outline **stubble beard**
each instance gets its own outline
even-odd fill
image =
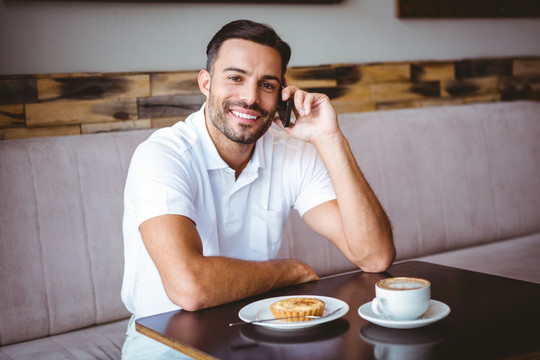
[[[224,135],[231,141],[242,144],[253,144],[261,137],[265,134],[270,127],[274,119],[274,113],[270,113],[259,107],[257,104],[249,105],[242,101],[237,101],[225,100],[220,105],[210,91],[208,103],[209,102],[208,110],[209,112],[209,117],[213,125]],[[247,124],[239,124],[241,129],[238,131],[235,130],[229,121],[229,109],[232,107],[241,107],[250,110],[254,110],[260,113],[262,118],[257,120],[257,123],[253,125]]]

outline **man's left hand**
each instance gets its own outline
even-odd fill
[[[293,137],[306,142],[315,143],[319,140],[331,136],[339,134],[340,130],[338,125],[337,114],[329,98],[325,94],[315,93],[309,93],[300,89],[295,86],[288,86],[283,90],[281,95],[285,101],[292,97],[294,103],[293,110],[297,120],[287,128],[284,127],[280,119],[276,118],[275,123]]]

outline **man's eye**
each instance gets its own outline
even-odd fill
[[[272,91],[277,87],[274,84],[270,83],[262,83],[261,86],[262,87],[266,90]]]
[[[241,78],[238,76],[229,76],[229,80],[236,82],[241,81]]]

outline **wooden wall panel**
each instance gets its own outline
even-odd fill
[[[154,96],[176,95],[183,94],[200,94],[197,78],[198,78],[198,71],[187,71],[185,72],[159,73],[151,74],[151,95]]]
[[[36,128],[16,128],[8,129],[3,131],[3,136],[4,140],[20,139],[25,138],[47,137],[58,136],[81,135],[80,126],[77,125],[67,126],[55,126]]]
[[[205,100],[198,87],[197,79],[199,71],[173,71],[166,72],[91,74],[41,74],[25,76],[0,76],[0,140],[21,137],[66,135],[170,126],[179,121],[183,121],[192,112],[198,110]],[[418,107],[448,106],[472,103],[527,99],[540,101],[540,57],[460,59],[452,61],[421,61],[363,64],[335,64],[307,67],[293,67],[288,70],[286,76],[292,84],[311,92],[320,92],[328,95],[339,113],[358,112]]]
[[[15,104],[23,104],[29,102],[33,102],[37,101],[37,91],[36,80],[31,78],[24,78],[12,77],[14,78],[0,79],[0,105]]]
[[[97,100],[93,101],[89,100],[73,101],[57,101],[27,104],[26,107],[26,123],[27,127],[35,127],[52,125],[77,124],[107,122],[118,120],[124,121],[137,119],[137,103],[136,99],[118,99],[116,100]]]
[[[172,117],[156,118],[151,119],[151,128],[160,128],[173,126],[175,124],[180,121],[184,121],[187,117],[188,116],[180,116],[176,117]]]
[[[352,113],[359,112],[376,111],[376,104],[373,102],[352,102],[333,101],[334,109],[339,113]]]
[[[405,83],[388,83],[376,84],[372,86],[372,99],[376,102],[385,102],[409,100],[414,100],[426,98],[440,97],[440,84],[436,81],[431,82]]]
[[[81,124],[81,134],[85,134],[116,131],[121,131],[141,129],[151,129],[151,119],[140,119],[142,120],[137,120],[117,121],[113,122],[101,123]]]
[[[363,84],[370,84],[392,82],[405,82],[410,80],[410,64],[406,63],[399,63],[397,64],[380,64],[359,66],[359,75],[360,75],[358,83]]]
[[[194,95],[188,94],[190,95],[178,95],[158,96],[147,98],[141,98],[138,102],[138,112],[140,118],[156,118],[182,116],[186,116],[199,109],[205,101],[205,97],[201,94]]]
[[[513,62],[511,59],[477,59],[473,60],[466,60],[455,62],[455,78],[459,79],[484,77],[499,76],[512,76]]]
[[[509,77],[501,79],[499,89],[503,100],[507,101],[523,99],[530,99],[540,101],[540,76],[533,76],[529,77],[526,76],[522,77]]]
[[[495,77],[489,77],[487,78],[482,78],[459,80],[442,81],[441,85],[442,87],[442,97],[447,97],[470,96],[482,94],[496,94],[498,91],[498,87],[499,79]]]
[[[388,82],[408,82],[410,79],[410,63],[378,63],[376,64],[362,64],[340,65],[334,66],[338,85],[364,85]]]
[[[324,93],[328,95],[332,101],[337,102],[359,102],[363,103],[372,101],[371,92],[372,87],[364,85],[363,86],[357,85],[359,86],[338,86],[334,88],[306,88],[306,91],[311,92],[317,92]]]
[[[288,81],[292,84],[301,88],[329,88],[337,86],[336,73],[335,68],[331,66],[320,66],[316,67],[304,67],[290,68],[285,75]]]
[[[412,63],[410,71],[411,73],[411,81],[416,82],[434,81],[451,80],[455,80],[455,68],[453,62],[428,62],[426,63]]]
[[[513,76],[525,76],[540,75],[540,59],[518,59],[513,62]]]
[[[484,94],[468,96],[463,97],[462,100],[463,104],[482,103],[495,102],[503,100],[501,94],[496,94],[492,93],[490,94]]]
[[[25,125],[24,104],[15,104],[13,105],[0,105],[0,128],[20,127],[24,127]]]
[[[100,76],[82,77],[43,78],[37,80],[38,100],[43,101],[70,100],[85,100],[106,99],[129,98],[145,97],[150,96],[150,75],[131,75],[129,76],[121,76],[99,77]]]

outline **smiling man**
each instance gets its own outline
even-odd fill
[[[180,354],[134,331],[134,319],[180,308],[193,311],[226,303],[288,285],[317,280],[318,276],[309,266],[298,260],[276,260],[284,224],[291,209],[297,210],[309,226],[332,242],[353,262],[366,272],[382,272],[390,266],[395,256],[391,228],[387,217],[356,163],[338,123],[337,115],[327,96],[303,91],[287,83],[284,76],[290,56],[290,47],[267,25],[244,20],[226,24],[210,42],[207,49],[207,68],[199,73],[198,83],[207,100],[201,109],[173,127],[159,130],[137,148],[132,159],[126,184],[124,225],[125,267],[122,296],[127,308],[133,313],[123,351],[124,358],[181,358]],[[293,99],[296,122],[286,129],[275,114],[279,96],[284,100]],[[280,128],[270,128],[273,122]]]

